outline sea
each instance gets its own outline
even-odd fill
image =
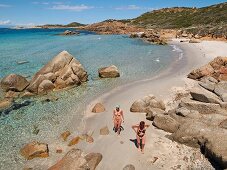
[[[182,59],[183,55],[181,50],[175,46],[163,45],[154,45],[145,42],[140,39],[133,39],[126,35],[99,35],[92,32],[80,31],[80,35],[66,36],[58,35],[67,29],[20,29],[0,28],[0,79],[12,73],[15,73],[23,76],[30,80],[34,74],[50,60],[60,52],[66,50],[82,63],[89,75],[89,81],[77,87],[50,93],[46,96],[37,96],[32,98],[16,99],[11,107],[0,111],[0,169],[23,169],[26,161],[20,154],[20,150],[25,144],[34,140],[47,143],[51,141],[59,139],[59,135],[63,132],[67,130],[80,133],[82,130],[80,125],[83,119],[85,108],[90,101],[107,92],[119,86],[136,81],[151,78],[168,68],[174,61]],[[110,65],[116,65],[120,71],[120,77],[112,79],[100,79],[98,76],[98,69]],[[0,99],[5,95],[0,90]]]

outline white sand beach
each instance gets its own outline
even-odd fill
[[[106,94],[99,97],[87,107],[85,122],[85,131],[90,133],[94,132],[93,136],[95,140],[94,144],[82,145],[80,147],[87,152],[99,152],[103,154],[103,159],[96,169],[103,170],[103,169],[114,170],[121,169],[128,164],[133,164],[136,169],[176,169],[197,168],[203,166],[212,169],[212,167],[206,159],[200,153],[199,149],[191,148],[172,141],[165,137],[168,133],[157,129],[151,125],[150,121],[145,120],[145,115],[140,113],[131,113],[129,110],[131,105],[134,101],[143,97],[149,94],[152,94],[159,98],[163,99],[166,103],[170,102],[177,90],[185,90],[189,86],[194,84],[193,80],[186,79],[186,76],[191,70],[205,64],[217,56],[227,56],[227,42],[204,41],[198,44],[180,43],[179,40],[173,40],[170,44],[179,46],[184,51],[183,59],[177,62],[166,71],[154,78],[147,80],[137,82],[117,88]],[[130,139],[135,139],[135,134],[131,127],[133,125],[139,123],[142,119],[152,126],[146,132],[147,138],[144,155],[138,152],[134,144]],[[112,120],[112,113],[114,108],[118,103],[124,111],[125,122],[123,125],[124,129],[119,138],[112,130],[113,125]],[[102,102],[106,108],[105,112],[95,114],[91,112],[91,108],[98,102]],[[99,136],[99,129],[107,125],[111,133],[107,136]],[[158,157],[157,161],[153,163],[155,157]]]

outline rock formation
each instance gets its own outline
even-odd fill
[[[195,79],[195,80],[199,80],[204,77],[208,76],[212,77],[217,80],[220,81],[226,81],[227,79],[227,57],[217,57],[212,61],[210,62],[206,65],[192,71],[192,72],[188,74],[188,78]]]
[[[19,92],[23,91],[29,84],[30,83],[26,80],[27,79],[19,75],[15,74],[11,74],[5,77],[1,80],[1,87],[5,92],[6,90],[6,92],[10,90],[14,91]]]
[[[113,78],[120,77],[120,74],[117,67],[114,65],[112,65],[108,67],[101,68],[98,70],[99,76],[99,77],[104,78]]]
[[[83,156],[84,154],[81,150],[77,149],[71,149],[63,158],[54,165],[49,168],[49,170],[86,170],[84,169],[94,170],[101,161],[102,159],[102,155],[99,153],[92,153],[88,154],[85,156]]]
[[[104,104],[98,103],[93,107],[92,112],[95,113],[100,113],[105,111],[105,107],[102,105]]]
[[[82,65],[70,54],[66,51],[62,51],[35,74],[26,90],[33,93],[38,94],[46,93],[54,89],[62,89],[68,87],[68,86],[79,85],[83,82],[87,81],[88,76]]]
[[[81,33],[74,31],[67,30],[62,33],[58,35],[67,35],[65,36],[72,35],[79,35]]]
[[[220,71],[225,65],[227,58],[219,57],[202,68],[193,71],[190,76],[199,81],[194,87],[189,89],[190,93],[181,98],[178,106],[173,110],[165,111],[165,107],[163,103],[152,95],[147,96],[134,102],[132,105],[130,110],[136,112],[143,112],[147,113],[147,118],[152,121],[154,126],[167,132],[172,133],[169,138],[180,143],[196,147],[200,147],[204,154],[212,160],[222,169],[227,168],[227,118],[227,105],[226,101],[227,87],[227,82],[222,80],[220,82],[220,74],[225,74],[224,70]]]
[[[32,142],[27,144],[20,150],[21,155],[25,157],[28,160],[30,160],[34,158],[39,157],[44,158],[49,156],[49,152],[48,145],[44,143],[40,143],[35,141]]]

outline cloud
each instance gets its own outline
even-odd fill
[[[81,5],[74,5],[76,6],[70,5],[56,5],[48,9],[57,10],[63,10],[74,11],[78,12],[94,8],[95,7],[89,6],[87,6],[83,4]]]
[[[10,20],[6,20],[4,21],[0,21],[0,25],[6,25],[11,24],[11,21]]]
[[[0,4],[0,8],[4,8],[11,7],[10,5],[4,4]]]
[[[153,8],[142,7],[134,5],[127,5],[129,6],[116,7],[115,10],[149,10]]]
[[[36,1],[32,2],[32,4],[39,5],[49,5],[51,3],[47,2],[41,2]]]

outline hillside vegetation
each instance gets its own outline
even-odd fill
[[[224,26],[224,28],[227,24],[227,3],[223,3],[219,4],[206,7],[200,8],[188,8],[182,7],[166,8],[149,12],[146,13],[130,21],[134,25],[135,25],[147,28],[162,28],[167,29],[183,28],[196,27],[207,26],[205,27],[214,26],[220,26],[218,27]]]

